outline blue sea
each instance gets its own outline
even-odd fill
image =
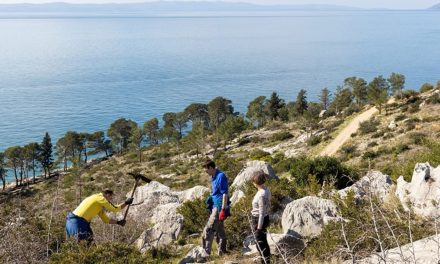
[[[112,121],[120,117],[130,118],[140,124],[153,117],[161,118],[164,112],[182,111],[189,104],[195,102],[206,103],[218,95],[231,99],[236,110],[244,113],[248,103],[255,97],[277,91],[286,101],[293,101],[299,89],[306,89],[309,100],[316,100],[320,90],[325,87],[334,90],[348,76],[359,76],[369,80],[378,75],[388,76],[393,72],[404,73],[407,78],[406,88],[418,89],[425,82],[435,83],[440,77],[440,12],[426,11],[356,11],[334,12],[297,12],[278,14],[207,15],[163,17],[66,17],[60,16],[36,17],[0,15],[0,151],[14,145],[22,145],[35,141],[40,142],[45,132],[49,132],[54,142],[68,130],[89,131],[106,130]]]

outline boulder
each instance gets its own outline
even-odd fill
[[[173,192],[179,197],[179,201],[182,203],[188,201],[194,200],[200,198],[201,198],[206,194],[204,193],[209,193],[210,191],[211,190],[206,187],[202,186],[196,186],[194,187],[184,191],[178,192]]]
[[[388,126],[389,129],[393,130],[397,128],[397,124],[396,124],[395,120],[392,120]]]
[[[209,189],[202,186],[197,186],[187,190],[179,192],[172,192],[169,187],[157,182],[153,181],[151,183],[138,187],[135,192],[133,206],[129,209],[130,219],[134,219],[150,227],[146,229],[136,241],[136,245],[142,252],[153,247],[158,247],[168,245],[174,242],[180,233],[183,225],[183,216],[177,213],[177,209],[183,202],[195,199],[203,196]],[[132,194],[130,191],[127,196]]]
[[[330,200],[320,198],[313,196],[309,196],[294,201],[288,204],[285,209],[282,216],[282,226],[284,233],[293,235],[297,237],[314,237],[320,234],[324,225],[328,224],[330,221],[339,219],[336,205]]]
[[[289,234],[274,234],[268,233],[267,239],[271,250],[271,254],[276,255],[280,255],[280,251],[284,256],[295,255],[304,249],[305,245],[302,239],[293,235]],[[243,246],[244,246],[242,251],[244,255],[253,255],[258,253],[258,252],[254,237],[253,235],[249,235],[244,239]]]
[[[382,258],[381,254],[377,252],[375,254],[368,258],[356,261],[356,263],[366,264],[369,263],[391,263],[395,264],[404,263],[414,263],[435,264],[439,263],[440,257],[439,252],[440,236],[432,236],[414,242],[401,246],[401,249],[397,248],[392,249],[385,251],[385,262]],[[344,264],[353,263],[350,261],[345,261]]]
[[[341,198],[345,198],[349,192],[353,192],[356,199],[362,198],[370,192],[374,195],[378,197],[383,201],[385,201],[389,194],[392,183],[391,178],[387,175],[383,174],[378,171],[371,171],[365,176],[351,186],[344,189],[338,191],[338,193]]]
[[[397,182],[396,195],[407,210],[410,206],[416,214],[426,217],[436,217],[440,216],[439,204],[440,198],[440,166],[436,168],[431,167],[429,163],[420,163],[415,166],[411,182],[406,182],[402,176],[398,178]]]
[[[180,262],[179,260],[179,264],[196,263],[204,263],[208,257],[209,256],[205,250],[200,246],[197,246],[191,250]]]
[[[243,191],[239,190],[238,190],[234,192],[230,199],[231,203],[231,206],[234,206],[241,198],[245,197],[245,195]]]
[[[269,175],[269,179],[278,179],[278,178],[275,173],[271,166],[266,162],[262,161],[258,161],[254,160],[255,161],[248,161],[246,165],[235,178],[233,183],[232,183],[231,187],[238,189],[242,188],[245,184],[251,180],[252,174],[256,171],[262,170],[267,174]]]

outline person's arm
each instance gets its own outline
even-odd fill
[[[258,222],[257,229],[260,230],[263,228],[264,216],[265,218],[264,211],[264,206],[265,206],[264,202],[263,195],[260,195],[258,201],[259,211]]]
[[[111,212],[118,212],[125,208],[127,206],[127,202],[121,204],[117,206],[114,205],[108,201],[103,197],[100,198],[96,201],[107,210]],[[128,200],[130,200],[129,198]],[[132,200],[131,201],[132,203]]]
[[[228,199],[228,181],[226,175],[223,174],[221,178],[220,187],[220,193],[222,193],[222,210],[225,210],[227,205]]]
[[[114,219],[110,219],[105,213],[104,210],[101,210],[98,214],[98,215],[104,223],[109,224],[109,223],[112,224],[112,220]]]
[[[222,210],[225,210],[227,205],[228,196],[227,193],[224,193],[222,199]]]

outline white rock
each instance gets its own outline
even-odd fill
[[[194,248],[180,261],[179,260],[179,264],[196,263],[205,262],[206,258],[209,256],[206,252],[201,246],[198,246]]]
[[[188,189],[184,191],[178,192],[173,192],[179,197],[179,201],[182,203],[188,201],[194,200],[200,198],[202,198],[205,194],[211,190],[206,187],[202,186],[195,186],[195,187]]]
[[[392,120],[388,126],[389,129],[393,129],[397,128],[397,124],[396,124],[395,120]]]
[[[328,110],[321,110],[320,114],[319,112],[319,117],[322,118],[325,114],[327,111]]]
[[[271,254],[276,255],[280,255],[280,250],[283,255],[294,255],[304,249],[305,245],[302,239],[293,235],[287,234],[274,234],[268,233],[267,238],[269,246],[270,246]],[[244,255],[249,255],[247,256],[253,255],[258,253],[258,252],[254,237],[253,235],[248,235],[245,239],[243,243],[243,247],[242,251]]]
[[[435,264],[439,263],[440,259],[439,255],[438,250],[440,243],[440,236],[432,236],[414,242],[413,245],[411,243],[401,246],[402,254],[399,248],[390,249],[385,252],[385,259],[386,263],[400,264],[401,263],[416,263],[431,264]],[[385,263],[381,258],[381,253],[376,253],[368,258],[357,261],[356,263],[366,264],[369,263]],[[350,261],[345,261],[344,264],[353,263]],[[415,261],[413,260],[415,255]]]
[[[407,183],[402,176],[398,178],[397,182],[396,195],[402,203],[407,210],[409,204],[416,214],[427,217],[436,217],[440,216],[439,204],[440,198],[440,166],[436,168],[431,167],[429,163],[420,163],[415,166],[411,182]]]
[[[242,187],[248,182],[250,181],[252,176],[254,172],[261,170],[262,170],[267,174],[269,175],[269,179],[278,179],[278,178],[272,168],[267,162],[261,161],[249,161],[246,165],[235,178],[234,181],[231,186],[235,188],[236,190],[241,188]]]
[[[332,201],[312,196],[308,196],[294,201],[288,204],[285,209],[282,216],[282,225],[284,233],[302,237],[314,237],[320,234],[324,225],[328,224],[330,221],[339,219],[336,206]]]
[[[242,198],[246,196],[245,195],[243,191],[239,190],[238,190],[234,192],[230,199],[232,207],[233,206]]]
[[[378,197],[383,201],[385,201],[389,194],[392,183],[391,178],[387,175],[383,174],[378,171],[372,171],[351,186],[344,189],[338,191],[339,197],[345,198],[349,192],[354,192],[355,198],[362,198],[370,192],[374,195]]]

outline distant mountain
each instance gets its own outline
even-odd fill
[[[56,2],[58,3],[36,4],[0,4],[0,13],[82,13],[115,14],[155,14],[181,12],[254,12],[277,11],[317,10],[330,11],[357,10],[357,8],[344,6],[326,5],[259,5],[247,3],[215,2],[177,2],[159,1],[157,2],[134,3],[126,4],[75,4]]]
[[[428,9],[433,10],[440,10],[440,3],[438,4],[437,4],[433,6],[430,8]]]

